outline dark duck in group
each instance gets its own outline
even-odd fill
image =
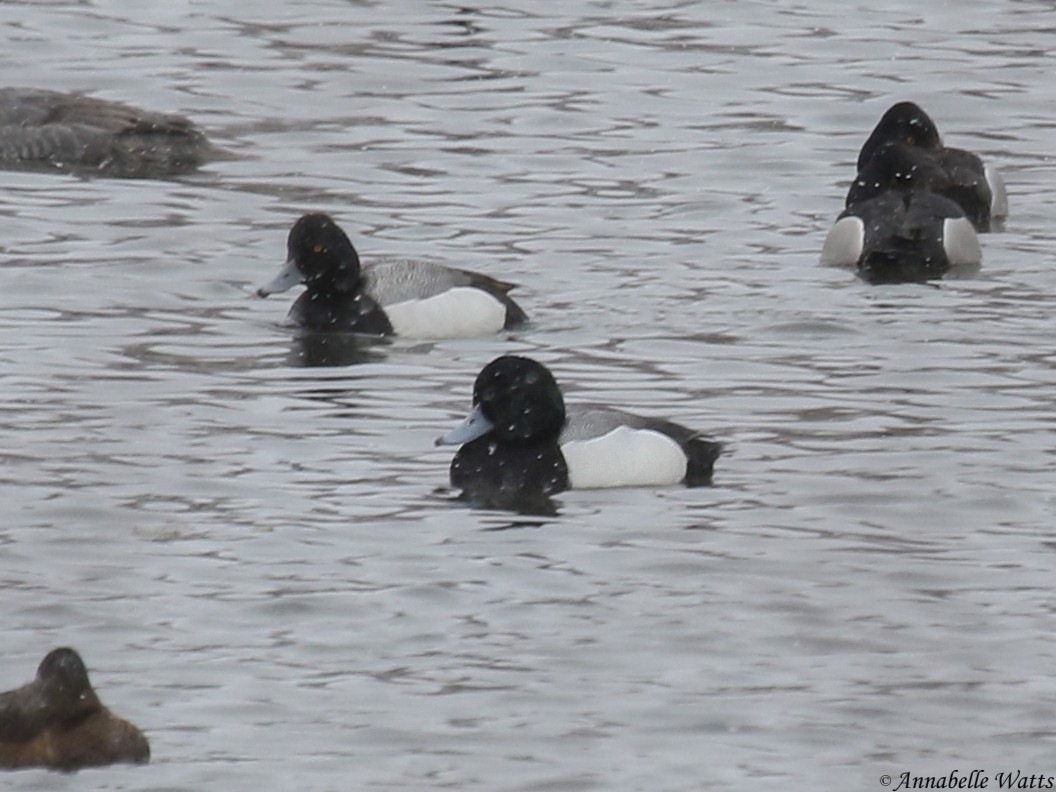
[[[77,652],[66,647],[52,650],[40,663],[35,680],[19,688],[0,694],[0,769],[40,767],[71,771],[84,767],[123,763],[146,763],[150,756],[149,744],[142,732],[131,723],[112,714],[101,702],[90,684],[86,667]]]
[[[821,258],[824,263],[856,267],[864,279],[873,283],[928,281],[952,274],[971,274],[978,270],[983,256],[977,234],[1001,226],[1007,213],[1007,194],[1001,175],[973,152],[944,146],[935,123],[916,103],[899,101],[884,114],[860,150],[857,162],[858,172],[849,189],[843,211],[825,239]]]
[[[543,365],[526,357],[502,356],[489,363],[478,375],[473,387],[472,411],[463,424],[437,440],[437,444],[461,444],[450,466],[450,481],[470,502],[503,507],[524,495],[557,493],[572,488],[590,488],[710,484],[721,445],[692,430],[668,420],[649,418],[607,407],[574,407],[567,410],[559,387],[551,372]]]
[[[301,216],[287,235],[287,260],[278,275],[256,293],[262,297],[303,284],[306,288],[291,308],[288,317],[295,325],[311,331],[396,335],[422,339],[469,337],[493,333],[518,326],[528,320],[524,312],[507,294],[514,286],[482,274],[422,261],[392,260],[361,266],[357,251],[343,230],[325,213],[312,213]]]
[[[980,267],[982,256],[977,234],[961,207],[938,191],[950,181],[944,170],[925,152],[899,143],[883,146],[874,154],[852,184],[847,197],[846,206],[826,237],[821,255],[822,263],[856,268],[863,279],[871,283],[919,282],[940,278],[949,273],[970,274]]]
[[[899,102],[892,106],[882,117],[860,151],[857,163],[859,172],[864,171],[875,154],[887,145],[900,144],[916,149],[927,154],[947,176],[944,184],[933,187],[934,191],[952,200],[960,206],[977,231],[988,232],[1002,225],[1008,211],[1007,193],[1001,173],[975,153],[967,150],[945,146],[934,122],[926,112],[913,102]]]

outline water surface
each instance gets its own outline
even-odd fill
[[[1054,775],[1052,570],[1054,513],[1053,165],[1052,8],[1047,2],[898,4],[707,2],[506,2],[499,6],[305,1],[298,3],[3,3],[1,64],[8,84],[81,91],[193,117],[238,157],[176,181],[85,180],[53,174],[2,173],[0,293],[0,576],[5,612],[0,690],[24,683],[52,646],[79,648],[105,701],[148,733],[155,758],[149,768],[105,768],[67,777],[33,770],[4,777],[10,789],[599,790],[875,789],[881,774],[1012,769]],[[431,445],[468,407],[473,376],[491,358],[514,351],[550,364],[572,402],[597,401],[675,419],[725,441],[714,488],[565,493],[552,519],[464,509],[445,488],[451,451]],[[980,276],[928,285],[870,287],[817,261],[823,235],[838,212],[859,146],[885,108],[901,98],[921,102],[952,144],[975,149],[1004,169],[1012,208],[1006,233],[986,236]],[[282,261],[287,228],[305,210],[331,211],[367,258],[378,255],[426,256],[513,280],[534,324],[500,338],[323,346],[282,326],[290,295],[251,297]]]

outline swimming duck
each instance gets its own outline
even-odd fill
[[[298,219],[287,237],[287,261],[274,279],[256,292],[261,298],[303,284],[307,287],[291,308],[288,318],[299,326],[312,331],[335,331],[434,339],[478,336],[514,327],[528,321],[524,311],[506,294],[515,286],[481,274],[431,263],[400,260],[380,262],[361,268],[359,257],[349,238],[328,214],[311,212]]]
[[[939,278],[951,271],[964,274],[977,270],[981,263],[982,255],[977,234],[960,206],[937,192],[949,182],[949,174],[927,153],[900,143],[891,143],[876,150],[850,188],[845,211],[840,214],[824,242],[821,259],[826,264],[856,267],[862,278],[871,283],[920,282]]]
[[[35,680],[17,689],[0,694],[0,768],[13,769],[35,766],[70,771],[84,767],[126,762],[146,763],[150,756],[149,744],[141,731],[129,722],[113,715],[100,701],[90,684],[86,667],[77,652],[69,648],[59,648],[48,653],[39,666]]]
[[[471,500],[495,502],[495,493],[541,492],[549,495],[571,488],[590,488],[710,484],[721,445],[692,430],[668,420],[649,418],[611,408],[589,407],[566,409],[561,391],[550,370],[530,358],[508,355],[493,360],[478,375],[473,388],[472,411],[463,424],[437,440],[437,444],[460,444],[450,468],[451,483]]]
[[[14,168],[43,167],[76,173],[123,177],[159,178],[193,171],[208,159],[221,153],[191,121],[182,116],[141,110],[126,104],[76,94],[45,90],[6,87],[0,89],[0,167]]]
[[[944,146],[936,125],[924,110],[913,102],[899,102],[892,106],[882,117],[860,151],[857,166],[860,173],[879,149],[893,143],[900,143],[930,153],[949,178],[939,193],[959,204],[978,232],[986,232],[999,226],[1008,213],[1007,194],[1003,179],[997,169],[987,165],[977,154],[966,150]]]

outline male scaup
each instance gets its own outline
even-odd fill
[[[206,160],[222,154],[192,122],[183,116],[146,111],[124,104],[72,93],[8,87],[0,89],[0,167],[44,167],[76,173],[123,177],[158,178],[193,171]]]
[[[572,408],[567,414],[560,389],[549,369],[537,362],[520,356],[502,356],[488,364],[475,379],[472,401],[473,409],[462,425],[438,439],[437,444],[461,444],[450,468],[451,483],[472,500],[495,501],[494,493],[540,492],[550,494],[573,488],[658,486],[682,483],[692,487],[711,484],[714,463],[722,446],[685,427],[666,420],[648,418],[605,407]]]
[[[45,767],[67,771],[89,766],[97,766],[123,762],[144,763],[149,760],[150,750],[145,735],[131,723],[115,716],[102,704],[91,686],[85,666],[77,652],[68,647],[52,650],[40,663],[35,680],[17,689],[0,694],[0,768]]]
[[[287,261],[277,277],[256,292],[262,298],[303,283],[307,288],[290,309],[289,320],[308,330],[364,333],[434,339],[478,336],[514,327],[528,321],[524,312],[507,294],[514,286],[481,274],[425,262],[385,261],[361,268],[357,252],[344,231],[325,213],[308,213],[293,225],[287,240]]]
[[[856,266],[861,277],[871,283],[918,282],[939,278],[951,271],[964,274],[977,270],[981,262],[981,250],[976,232],[959,205],[933,190],[950,182],[947,173],[926,153],[900,143],[891,143],[876,150],[851,186],[847,198],[847,205],[826,237],[821,256],[822,263],[843,266]]]
[[[913,102],[899,102],[891,107],[882,117],[859,153],[857,167],[861,172],[880,148],[893,143],[900,143],[928,152],[948,176],[948,182],[937,192],[959,204],[978,232],[987,232],[999,226],[1008,213],[1007,194],[1003,179],[997,169],[989,166],[976,154],[966,150],[944,146],[936,125],[924,110]]]

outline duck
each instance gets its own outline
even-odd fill
[[[64,647],[51,650],[40,663],[34,681],[14,690],[0,694],[0,769],[43,767],[70,772],[85,767],[124,763],[142,764],[150,761],[149,743],[141,731],[131,723],[114,715],[102,704],[90,683],[86,667],[80,655],[73,648]]]
[[[886,145],[900,143],[929,153],[949,178],[939,193],[959,204],[978,232],[984,233],[1001,227],[1008,213],[1007,191],[1000,170],[986,163],[977,153],[962,149],[944,146],[936,124],[920,106],[910,101],[903,101],[895,104],[886,111],[860,150],[857,162],[859,173],[863,170],[877,151]]]
[[[144,110],[122,103],[79,94],[32,88],[0,87],[0,168],[41,168],[81,174],[134,178],[160,178],[191,173],[206,161],[222,153],[191,120],[181,115]]]
[[[649,418],[614,408],[595,406],[566,408],[559,384],[546,366],[530,358],[506,354],[488,363],[479,373],[473,386],[472,409],[462,424],[435,440],[437,445],[459,445],[450,467],[450,483],[471,501],[496,502],[496,494],[541,493],[548,495],[571,489],[590,489],[620,487],[652,487],[682,484],[691,487],[710,485],[722,445],[684,426],[665,419]]]
[[[527,321],[527,315],[507,294],[516,286],[485,275],[429,262],[398,260],[383,261],[361,267],[359,256],[348,236],[328,213],[315,212],[302,215],[292,226],[287,239],[287,260],[276,277],[255,292],[261,297],[282,292],[302,283],[307,288],[294,303],[287,318],[302,329],[319,332],[351,332],[383,336],[394,335],[422,339],[460,338],[484,335],[519,326]]]
[[[977,271],[982,262],[982,251],[975,228],[959,204],[940,193],[949,182],[949,175],[928,153],[896,141],[876,150],[851,186],[846,201],[846,207],[827,234],[821,253],[822,262],[830,265],[856,267],[860,276],[869,283],[923,282],[938,279],[949,273],[968,274]]]

